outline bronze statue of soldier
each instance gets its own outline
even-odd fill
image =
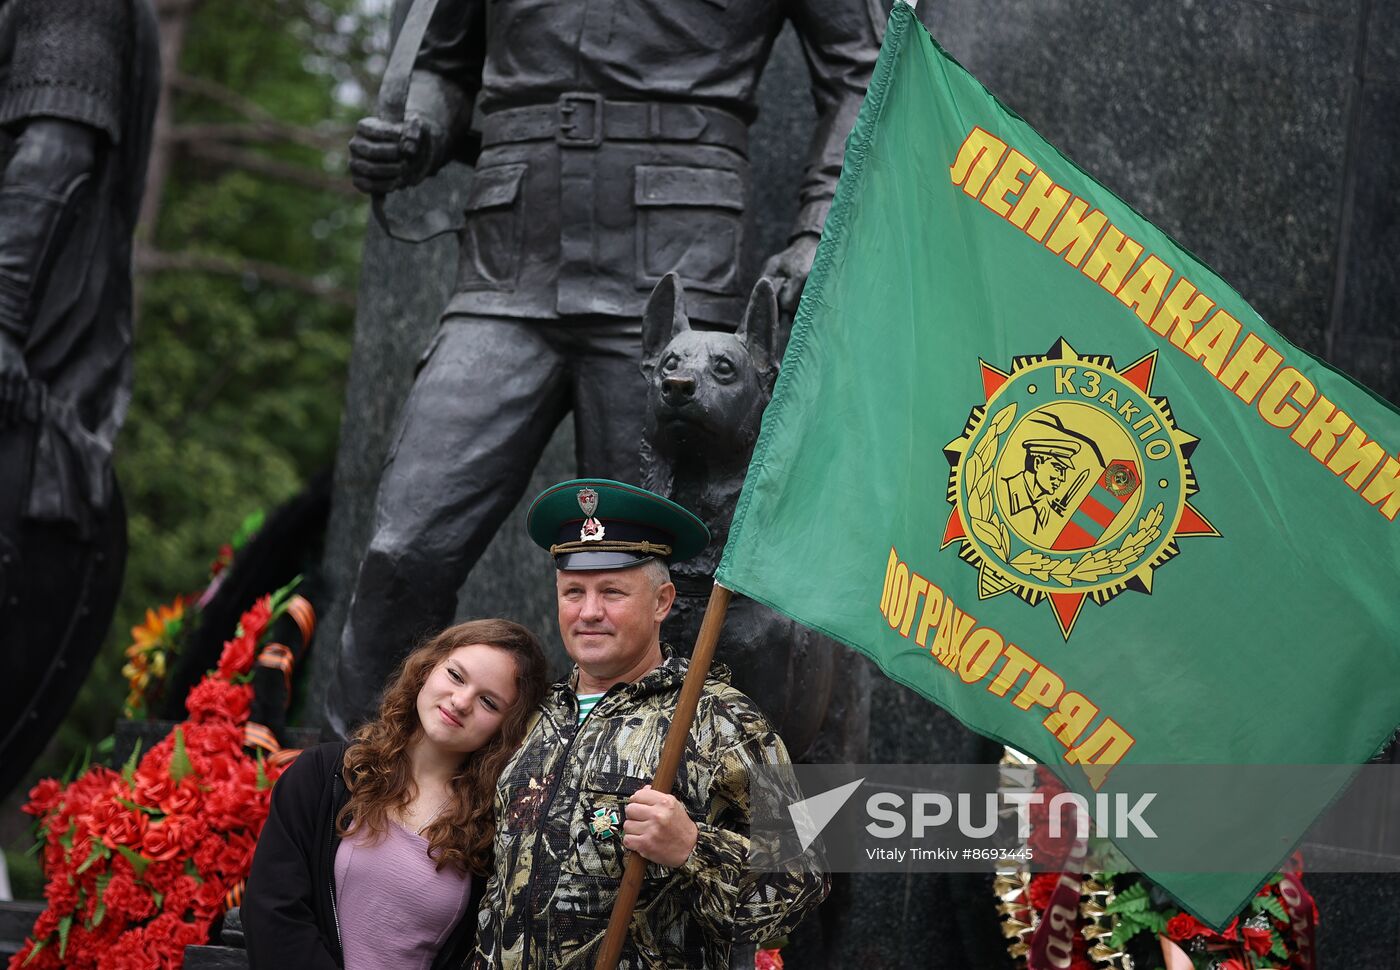
[[[132,323],[131,246],[140,205],[159,82],[159,55],[154,14],[147,0],[0,0],[0,794],[21,777],[70,706],[110,623],[125,561],[125,517],[111,464],[112,446],[130,399]]]
[[[350,145],[352,177],[361,190],[379,194],[419,181],[453,158],[474,164],[454,291],[422,359],[380,481],[373,533],[359,572],[327,705],[330,726],[343,733],[369,712],[381,683],[418,634],[451,620],[458,589],[521,493],[556,425],[573,410],[579,475],[636,480],[646,391],[640,371],[642,310],[657,281],[674,271],[686,287],[692,320],[730,328],[743,311],[751,280],[742,277],[741,254],[750,188],[748,125],[755,118],[757,82],[782,25],[792,22],[807,58],[818,115],[799,192],[801,206],[787,246],[763,267],[789,311],[797,303],[839,175],[845,140],[874,67],[883,15],[869,0],[588,0],[444,0],[426,23],[413,65],[403,122],[365,118]],[[407,22],[423,17],[425,0],[418,0]]]

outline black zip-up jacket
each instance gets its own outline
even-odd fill
[[[257,844],[241,913],[252,970],[331,970],[343,965],[334,886],[334,861],[339,839],[335,830],[335,818],[350,796],[341,774],[345,742],[332,742],[307,749],[289,766],[273,788],[269,816]],[[431,965],[435,969],[459,966],[474,943],[477,910],[487,878],[473,874],[468,908]]]

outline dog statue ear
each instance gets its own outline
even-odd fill
[[[779,330],[779,313],[775,290],[772,281],[764,276],[755,284],[736,336],[745,344],[761,376],[770,388],[775,380],[779,364],[777,345]]]
[[[642,319],[642,373],[649,378],[658,362],[662,351],[675,335],[690,329],[685,309],[684,290],[676,273],[668,273],[657,284],[648,300]]]

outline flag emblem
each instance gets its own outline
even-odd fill
[[[1199,489],[1189,460],[1199,441],[1176,425],[1167,397],[1154,395],[1156,351],[1119,370],[1110,356],[1078,355],[1062,337],[1043,355],[1015,357],[1009,372],[980,361],[985,402],[972,409],[962,434],[943,449],[950,465],[948,500],[953,507],[941,543],[943,549],[957,542],[959,557],[979,570],[978,595],[984,600],[1010,591],[1033,607],[1048,600],[1063,637],[1068,641],[1086,598],[1102,606],[1127,590],[1150,595],[1155,571],[1179,553],[1178,538],[1220,535],[1188,501]]]

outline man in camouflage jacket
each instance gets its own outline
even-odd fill
[[[649,860],[619,968],[727,968],[733,943],[768,941],[787,935],[826,894],[826,879],[812,872],[756,873],[749,866],[750,775],[754,767],[788,762],[783,743],[750,700],[728,684],[728,670],[712,666],[670,796],[649,788],[689,662],[659,644],[659,627],[675,596],[661,560],[624,551],[626,527],[651,514],[666,519],[659,495],[615,483],[569,482],[543,493],[530,510],[531,535],[556,554],[560,633],[577,666],[567,682],[557,684],[535,717],[519,752],[503,772],[497,789],[495,868],[481,907],[475,967],[592,968],[630,850]],[[597,519],[606,529],[612,552],[591,552],[584,541],[554,543],[553,538],[579,536],[581,515],[560,523],[560,494],[572,498],[575,491],[602,491]],[[661,539],[673,559],[688,551],[685,521],[666,521],[638,543],[646,554]],[[603,504],[619,505],[616,522],[601,514]],[[580,718],[580,698],[594,707]]]

